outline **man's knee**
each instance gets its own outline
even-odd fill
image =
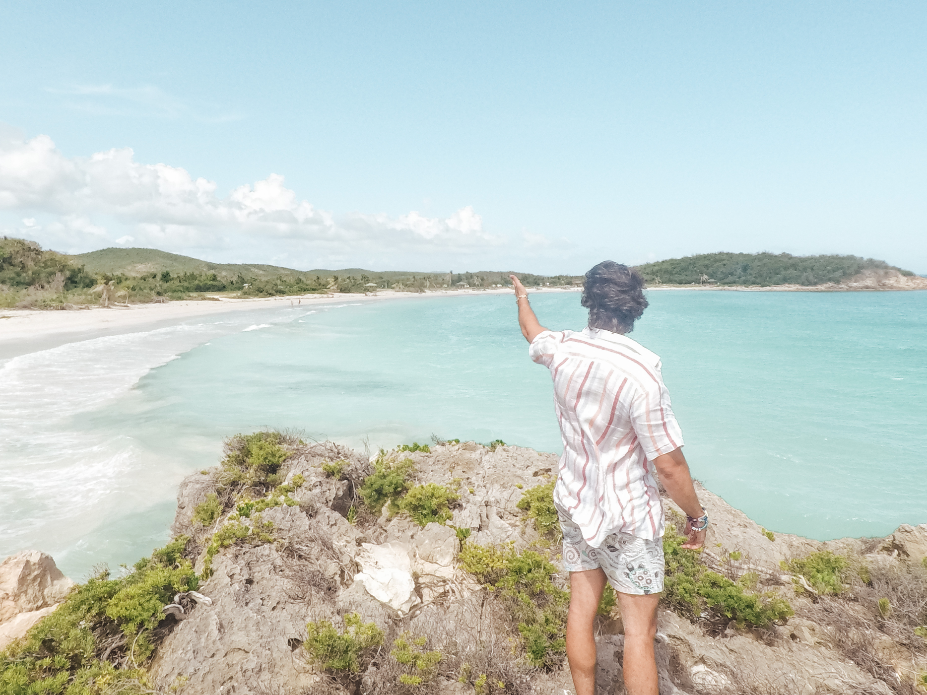
[[[636,621],[634,624],[625,624],[624,626],[626,639],[651,641],[655,639],[657,628],[656,616],[654,615],[652,619],[648,620],[644,619]]]

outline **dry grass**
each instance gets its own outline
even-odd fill
[[[927,662],[927,641],[914,634],[914,629],[927,621],[927,569],[914,563],[894,560],[864,565],[861,558],[851,558],[851,566],[856,566],[845,578],[851,584],[849,590],[839,597],[819,597],[801,609],[800,615],[826,628],[828,645],[887,686],[898,695],[922,694],[912,682]],[[879,608],[880,598],[887,598],[891,608],[886,616]],[[885,646],[887,639],[895,643],[890,654]],[[865,571],[859,572],[859,567],[865,567]]]

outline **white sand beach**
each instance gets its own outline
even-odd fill
[[[159,303],[121,305],[70,310],[24,310],[10,309],[0,311],[0,359],[103,335],[112,335],[150,329],[153,325],[165,326],[198,317],[224,313],[299,306],[320,306],[350,302],[372,302],[390,299],[413,299],[440,296],[475,296],[491,294],[512,294],[509,288],[471,289],[438,290],[419,293],[384,290],[369,294],[323,294],[262,298],[235,298],[217,297],[212,300],[190,300]],[[534,288],[530,292],[576,292],[579,288]]]

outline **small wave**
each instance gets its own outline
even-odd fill
[[[271,324],[255,324],[246,328],[241,332],[245,332],[257,330],[264,328],[271,327]]]

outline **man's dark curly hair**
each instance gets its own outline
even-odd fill
[[[641,316],[648,305],[648,301],[643,292],[645,284],[644,280],[637,270],[611,261],[605,261],[596,265],[586,273],[581,302],[582,306],[589,309],[588,327],[602,329],[623,334],[631,332],[635,321]]]

